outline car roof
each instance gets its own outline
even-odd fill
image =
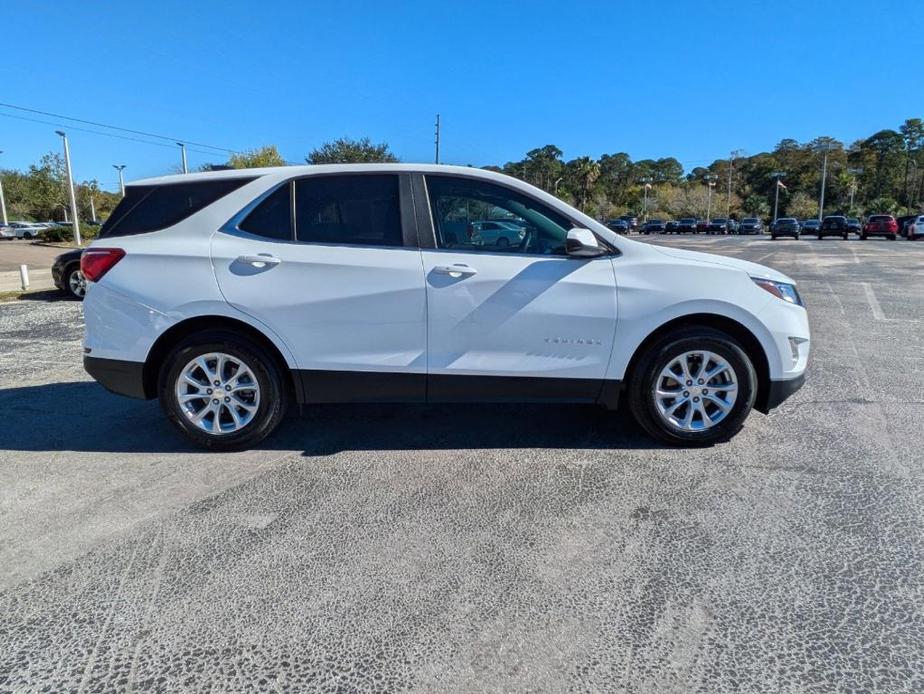
[[[184,174],[174,174],[131,181],[126,185],[159,185],[199,181],[276,176],[283,178],[320,174],[355,173],[433,173],[456,174],[481,178],[511,180],[509,176],[484,169],[462,166],[404,163],[360,163],[354,164],[304,165],[222,170]]]

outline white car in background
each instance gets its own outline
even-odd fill
[[[916,240],[924,237],[924,215],[919,215],[912,223],[908,225],[907,234],[907,240]]]
[[[40,223],[20,221],[13,221],[4,227],[0,225],[0,237],[10,239],[16,238],[19,239],[33,239],[38,238],[47,227]]]
[[[752,407],[766,413],[802,386],[809,353],[809,323],[794,281],[771,268],[735,259],[645,244],[622,237],[553,196],[513,178],[480,169],[426,165],[372,164],[288,167],[214,172],[148,179],[131,184],[94,243],[82,254],[81,269],[86,278],[84,362],[86,370],[110,391],[140,398],[159,398],[167,417],[194,443],[215,450],[254,446],[280,423],[290,397],[301,403],[362,402],[592,402],[614,409],[622,399],[646,432],[672,445],[704,445],[728,439],[741,428]],[[505,248],[472,242],[464,233],[469,225],[502,215],[524,231]]]

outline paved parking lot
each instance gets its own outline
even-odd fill
[[[924,443],[924,243],[678,237],[653,240],[767,263],[797,279],[811,314],[815,350],[808,385],[769,417],[754,412],[735,441],[706,450],[662,449],[617,415],[585,407],[341,407],[309,410],[290,421],[260,449],[233,455],[192,451],[169,428],[155,403],[120,399],[88,381],[80,366],[81,308],[72,301],[20,301],[0,308],[0,691],[271,691],[324,690],[729,692],[924,691]]]

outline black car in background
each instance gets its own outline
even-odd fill
[[[72,298],[79,300],[83,300],[86,290],[86,281],[80,269],[80,260],[83,249],[74,249],[57,256],[52,266],[52,278],[57,288],[65,292]]]
[[[605,222],[605,226],[616,233],[623,234],[628,234],[630,229],[629,224],[624,220],[620,218],[616,219],[610,219]]]
[[[847,222],[849,231],[858,235],[862,235],[862,224],[859,219],[855,218],[847,218]]]
[[[922,213],[919,214],[903,216],[896,218],[897,225],[900,235],[904,237],[908,236],[909,227],[913,224]],[[856,233],[862,233],[862,229],[861,229]]]
[[[837,215],[825,217],[818,230],[818,238],[822,239],[827,236],[839,236],[845,240],[848,240],[849,229],[846,217]]]
[[[800,225],[797,219],[793,218],[780,218],[771,224],[770,229],[771,240],[774,240],[782,236],[789,236],[798,240],[800,237]]]
[[[694,218],[681,218],[677,224],[677,233],[696,233],[697,220]]]
[[[629,214],[625,214],[627,215],[622,215],[618,218],[626,222],[630,230],[635,230],[638,226],[638,220],[636,216]]]
[[[820,220],[814,219],[805,219],[800,224],[800,234],[813,234],[817,235],[821,224]]]
[[[640,229],[640,233],[650,234],[653,233],[664,233],[666,229],[666,225],[664,221],[659,219],[653,219],[644,223]]]
[[[679,222],[675,220],[669,220],[665,225],[665,229],[664,233],[678,233]]]
[[[745,218],[740,222],[738,233],[743,234],[760,234],[764,233],[764,228],[760,218]]]
[[[732,221],[725,218],[717,218],[711,220],[706,227],[706,232],[709,234],[726,234],[731,233],[734,226]]]

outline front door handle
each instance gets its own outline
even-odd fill
[[[274,266],[280,264],[281,260],[278,258],[269,254],[258,254],[254,255],[241,255],[235,260],[240,263],[249,264],[259,268],[269,266]]]
[[[447,266],[446,265],[436,266],[433,268],[434,272],[441,274],[445,274],[455,278],[471,276],[477,274],[477,270],[470,266],[463,264],[456,264]]]

